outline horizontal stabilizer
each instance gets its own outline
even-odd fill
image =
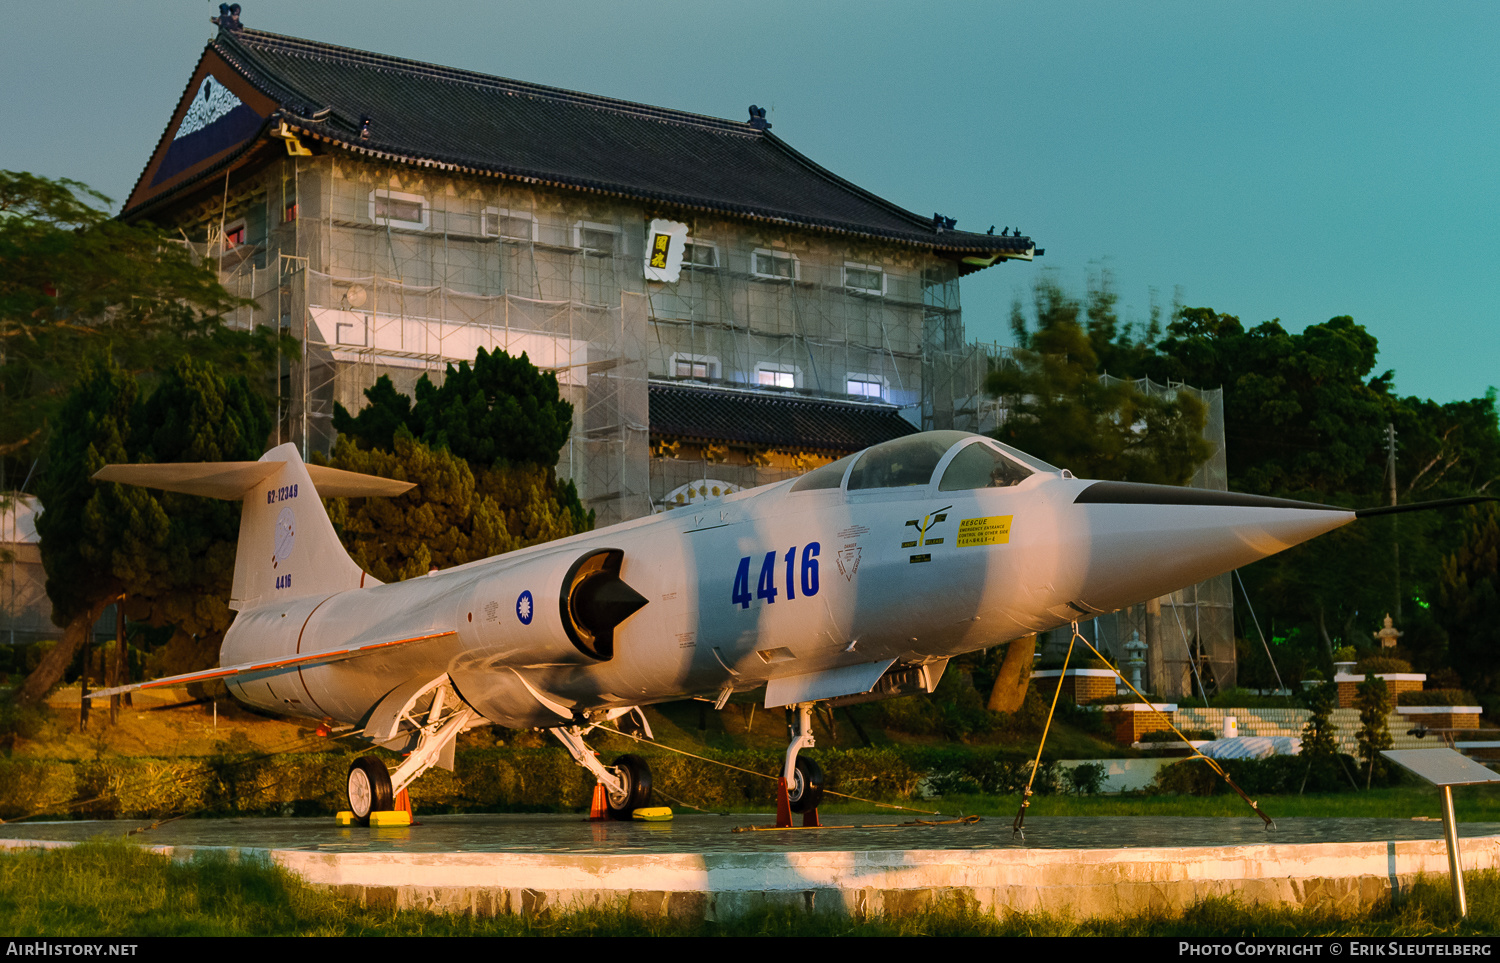
[[[316,465],[305,465],[306,469],[320,497],[390,497],[402,494],[416,487],[416,483],[391,479]]]
[[[114,464],[105,466],[93,476],[96,480],[135,485],[188,494],[232,500],[239,500],[281,468],[283,461],[264,461],[252,462],[163,463],[159,464]],[[320,497],[400,496],[416,484],[316,465],[305,465],[306,470]]]
[[[256,461],[246,462],[169,463],[153,464],[109,464],[94,474],[94,480],[147,487],[188,494],[232,500],[240,499],[281,467],[279,462]]]
[[[335,650],[281,659],[246,663],[198,671],[145,682],[91,691],[89,697],[104,697],[131,691],[156,689],[264,672],[273,672],[294,667],[301,668],[356,658],[396,646],[450,636],[457,633],[447,631],[406,638],[349,646]]]

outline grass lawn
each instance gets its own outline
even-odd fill
[[[1492,935],[1500,932],[1500,873],[1472,873],[1467,877],[1470,917],[1455,921],[1446,879],[1424,880],[1396,904],[1386,904],[1364,913],[1247,907],[1222,899],[1203,902],[1181,913],[1153,913],[1115,919],[1078,920],[1039,914],[1014,914],[999,920],[955,905],[903,916],[859,920],[791,911],[769,912],[725,922],[648,918],[617,911],[488,918],[431,915],[414,911],[367,910],[335,894],[308,886],[282,869],[253,860],[206,856],[180,864],[124,843],[0,854],[0,931],[11,937],[58,936],[307,936],[439,935],[690,936],[821,935],[908,936],[927,935],[1276,937],[1317,935],[1400,936]]]
[[[1272,819],[1300,817],[1441,818],[1439,790],[1432,786],[1404,785],[1396,787],[1355,792],[1255,796],[1256,801]],[[1059,795],[1034,796],[1027,816],[1088,816],[1095,817],[1148,816],[1256,818],[1254,813],[1238,796],[1228,793],[1208,797],[1134,794],[1086,796]],[[1454,794],[1456,816],[1462,822],[1500,822],[1500,787],[1456,787]],[[1015,816],[1020,796],[973,796],[953,796],[911,806],[1008,818]],[[824,807],[830,812],[842,810]]]

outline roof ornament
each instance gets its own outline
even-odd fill
[[[939,234],[946,230],[953,230],[956,224],[956,219],[947,217],[935,212],[933,216],[933,226],[935,230]]]
[[[230,4],[220,3],[219,8],[219,17],[210,17],[210,22],[219,26],[222,30],[237,31],[243,27],[240,21],[241,5],[238,3]]]
[[[370,135],[370,131],[372,120],[369,115],[362,115],[360,119],[360,127],[359,138],[362,140],[368,140]]]
[[[766,120],[767,109],[752,105],[749,108],[749,126],[758,130],[767,131],[772,128],[772,124]]]

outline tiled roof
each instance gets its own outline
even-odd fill
[[[746,444],[758,447],[847,453],[918,431],[894,406],[813,398],[770,391],[710,387],[653,381],[649,384],[650,430],[653,436]]]
[[[1031,256],[1032,240],[939,229],[931,218],[911,213],[830,173],[766,130],[737,122],[495,77],[248,29],[223,30],[209,47],[281,107],[275,117],[310,139],[387,159],[579,189],[798,226],[818,228],[924,246],[982,267],[994,256]],[[367,137],[360,137],[363,119],[370,120]]]

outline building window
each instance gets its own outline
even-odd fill
[[[711,380],[718,378],[719,360],[715,357],[684,353],[674,353],[671,358],[669,372],[672,377],[702,380]]]
[[[799,370],[793,365],[761,364],[756,367],[755,374],[755,384],[781,388],[795,388],[799,379]]]
[[[484,236],[523,241],[534,241],[536,237],[537,222],[535,217],[528,212],[493,208],[486,208],[482,213],[482,232]]]
[[[225,227],[222,247],[225,252],[244,245],[246,238],[246,222],[242,219]]]
[[[619,234],[614,225],[609,224],[580,221],[574,226],[574,246],[582,249],[584,253],[600,256],[612,256],[620,251]]]
[[[844,284],[847,289],[875,295],[884,295],[886,291],[885,273],[880,267],[846,262],[844,268]]]
[[[884,386],[882,382],[877,380],[872,380],[864,376],[851,376],[846,380],[848,394],[856,397],[879,399],[883,398]]]
[[[798,263],[796,257],[790,253],[765,250],[755,250],[752,256],[752,273],[755,277],[788,280],[796,280],[798,276]]]
[[[698,268],[716,268],[718,264],[716,245],[710,242],[697,241],[689,237],[686,242],[683,259],[683,265]]]
[[[429,208],[423,196],[385,190],[375,190],[369,194],[370,217],[376,224],[389,227],[425,230],[429,224]]]

